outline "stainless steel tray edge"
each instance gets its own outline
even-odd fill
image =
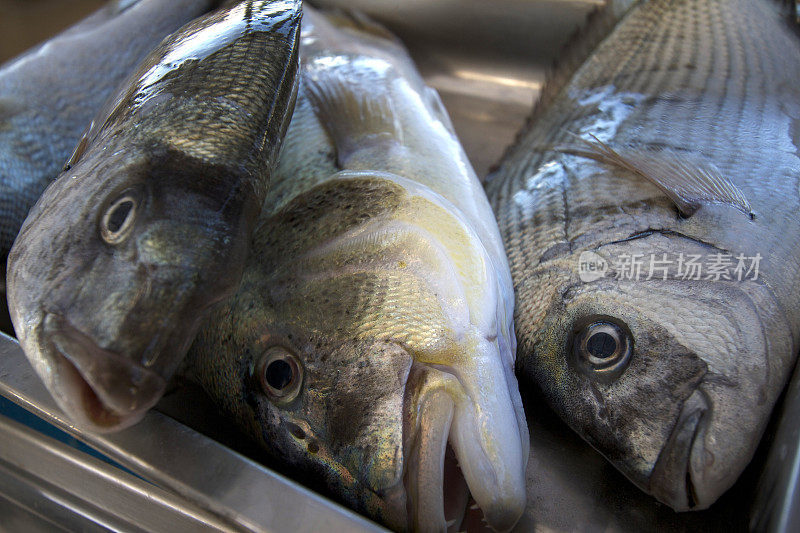
[[[70,423],[58,408],[30,366],[16,340],[0,333],[0,394],[46,421],[63,430],[148,481],[179,496],[198,508],[207,510],[243,531],[384,531],[381,527],[343,507],[252,461],[160,413],[151,410],[139,424],[115,434],[101,435],[84,432]],[[4,428],[11,427],[0,424],[0,450],[6,451]],[[130,475],[119,469],[118,476]]]

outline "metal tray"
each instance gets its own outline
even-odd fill
[[[189,386],[176,386],[143,422],[116,435],[98,436],[79,431],[59,412],[12,337],[0,336],[0,395],[26,410],[16,412],[0,399],[0,531],[21,531],[185,531],[219,530],[228,531],[378,531],[382,528],[276,472],[282,467],[268,462],[220,416],[215,414],[203,394]],[[520,129],[543,83],[548,66],[591,9],[604,2],[594,0],[316,0],[316,6],[361,9],[394,30],[408,46],[427,82],[439,90],[459,135],[479,175],[484,175]],[[637,489],[550,412],[532,391],[522,391],[533,441],[528,470],[528,503],[518,531],[800,531],[800,493],[796,488],[800,472],[800,376],[795,376],[752,462],[733,488],[707,511],[677,514]],[[69,440],[68,434],[90,448]],[[0,0],[0,9],[10,0]]]

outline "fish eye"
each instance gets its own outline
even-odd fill
[[[103,214],[100,223],[100,231],[102,239],[109,244],[117,244],[123,241],[127,236],[133,226],[136,216],[139,203],[139,196],[132,191],[127,191],[109,205]]]
[[[575,330],[573,337],[573,361],[583,373],[590,377],[604,381],[613,380],[620,376],[627,367],[631,359],[633,340],[628,328],[614,319],[607,317],[599,317],[582,325]]]
[[[258,367],[258,376],[261,387],[265,394],[273,401],[283,403],[290,402],[296,398],[300,391],[303,380],[303,368],[297,356],[287,349],[281,346],[273,346],[262,355]]]

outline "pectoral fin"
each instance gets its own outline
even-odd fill
[[[710,162],[698,157],[666,149],[655,151],[628,149],[615,150],[592,135],[594,142],[578,137],[584,146],[566,146],[556,147],[557,151],[592,159],[613,167],[627,171],[645,179],[656,186],[673,201],[683,216],[689,217],[704,204],[723,204],[731,206],[754,218],[750,203],[740,189],[728,179]]]

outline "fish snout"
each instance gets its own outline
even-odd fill
[[[697,388],[685,401],[672,431],[653,468],[649,481],[650,491],[656,498],[670,506],[677,512],[705,508],[716,500],[717,494],[710,494],[703,482],[707,456],[704,435],[710,412],[710,401],[703,389]]]
[[[460,528],[465,519],[470,495],[481,510],[486,524],[497,532],[510,530],[522,514],[526,503],[525,472],[527,443],[522,441],[514,408],[510,400],[488,386],[478,389],[478,398],[470,384],[450,369],[421,365],[425,374],[414,410],[416,414],[415,431],[408,452],[407,483],[411,529],[418,530]],[[486,376],[482,376],[486,383],[506,383]]]
[[[42,329],[43,345],[50,357],[52,370],[50,376],[57,403],[72,418],[80,424],[99,432],[122,429],[139,421],[144,415],[161,397],[166,387],[166,381],[157,373],[120,354],[102,348],[88,335],[74,326],[62,316],[52,313],[44,313]]]

